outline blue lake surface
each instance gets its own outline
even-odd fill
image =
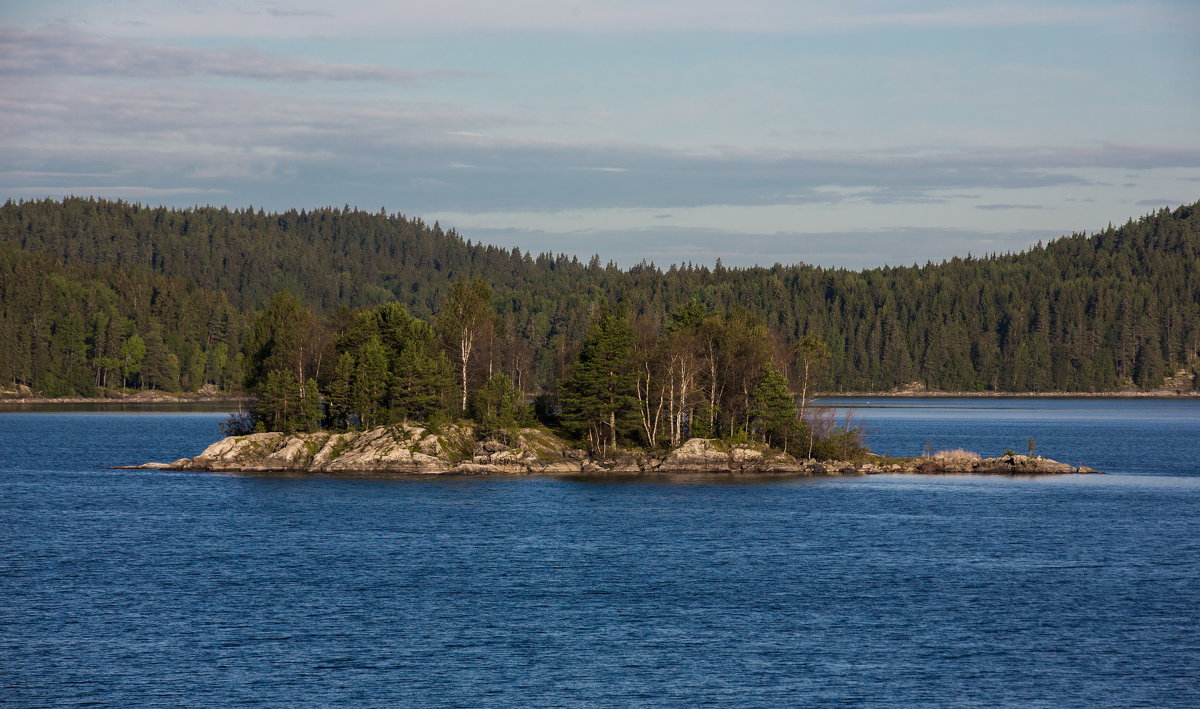
[[[755,480],[583,480],[539,478],[336,479],[108,470],[108,466],[194,455],[216,438],[221,413],[0,413],[0,705],[33,706],[505,706],[1200,707],[1200,403],[1193,400],[830,400],[855,411],[876,451],[915,455],[925,446],[972,449],[991,456],[1035,438],[1041,454],[1106,470],[1109,475],[1048,477],[889,476]]]

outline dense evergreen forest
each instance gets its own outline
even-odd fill
[[[249,385],[260,393],[272,369],[264,367],[263,319],[284,292],[294,296],[305,352],[297,385],[352,386],[351,367],[400,361],[427,367],[432,378],[461,388],[455,401],[420,406],[464,410],[465,394],[503,373],[519,397],[555,396],[577,369],[595,326],[619,311],[642,352],[669,335],[680,338],[673,351],[692,346],[700,354],[704,337],[734,322],[762,328],[765,359],[793,392],[811,384],[825,391],[882,391],[917,383],[929,389],[975,392],[1100,391],[1159,387],[1180,369],[1195,374],[1200,346],[1200,204],[1161,211],[1096,234],[1067,236],[1023,253],[960,258],[937,264],[852,271],[802,265],[739,269],[641,264],[625,271],[611,264],[473,243],[450,231],[396,214],[332,208],[271,214],[251,208],[155,208],[119,201],[73,199],[5,203],[0,209],[0,388],[28,387],[48,395],[89,395],[122,387],[193,391],[209,385],[227,391]],[[470,285],[485,301],[467,340],[453,329],[470,313],[448,313],[447,304],[464,305]],[[364,335],[363,317],[383,317],[381,306],[406,334],[386,347],[387,337]],[[804,359],[797,354],[804,342],[825,348],[819,380],[804,377]],[[711,373],[680,386],[714,386]],[[588,431],[598,443],[612,431]],[[346,408],[342,417],[375,414]],[[753,387],[747,380],[740,384],[743,399]]]

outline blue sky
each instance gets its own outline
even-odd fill
[[[92,195],[167,205],[223,204],[281,209],[345,204],[436,220],[474,240],[531,250],[600,255],[625,266],[645,261],[744,265],[800,262],[857,268],[1023,249],[1037,242],[1200,199],[1200,2],[1073,0],[966,2],[861,0],[809,1],[444,0],[438,3],[340,2],[0,0],[0,199]]]

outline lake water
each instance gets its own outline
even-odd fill
[[[16,706],[505,706],[1194,707],[1200,705],[1200,470],[1200,402],[1137,400],[837,400],[867,425],[874,450],[899,454],[962,446],[991,456],[1035,438],[1040,454],[1109,471],[1110,475],[1049,477],[887,476],[774,480],[578,480],[538,478],[336,479],[107,470],[108,466],[193,455],[218,437],[219,413],[0,413],[0,704]]]

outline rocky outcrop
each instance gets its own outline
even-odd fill
[[[809,472],[807,465],[784,453],[749,445],[731,445],[712,439],[692,438],[666,455],[656,467],[661,472],[693,472],[698,470],[713,472],[772,474],[801,474]]]
[[[998,474],[1021,475],[1081,473],[1096,473],[1099,472],[1085,466],[1073,466],[1038,456],[1010,455],[1001,457],[968,459],[962,458],[940,459],[936,458],[919,460],[914,472],[929,473],[969,474]]]
[[[195,458],[185,459],[182,469],[212,471],[280,472],[294,471],[327,473],[344,472],[374,472],[432,474],[449,472],[453,468],[439,438],[416,426],[395,426],[348,433],[312,433],[304,434],[262,433],[226,438],[211,445]]]
[[[262,433],[225,438],[209,446],[198,456],[169,463],[146,463],[138,468],[236,472],[378,473],[413,474],[547,474],[580,472],[586,457],[581,451],[572,451],[566,443],[544,431],[524,429],[515,433],[510,445],[493,440],[475,442],[472,430],[451,426],[436,435],[421,426],[396,425],[368,430],[340,433],[321,432],[296,434]]]
[[[301,434],[265,433],[231,437],[213,443],[198,456],[167,463],[147,463],[134,468],[226,472],[260,472],[410,474],[518,474],[522,475],[625,474],[849,475],[888,473],[949,473],[1046,474],[1096,472],[1088,468],[1071,466],[1047,459],[1016,455],[997,458],[922,458],[891,461],[875,458],[865,462],[801,460],[765,447],[693,438],[663,456],[626,451],[607,459],[595,459],[547,431],[531,428],[510,432],[507,441],[491,440],[476,441],[472,430],[453,426],[436,433],[415,425],[396,425],[363,431],[339,433],[322,432]]]

